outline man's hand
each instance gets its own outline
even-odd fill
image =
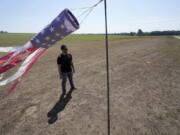
[[[62,74],[61,75],[60,73],[59,78],[62,79]]]
[[[62,79],[62,73],[61,68],[61,64],[58,64],[58,69],[59,75],[59,79]]]
[[[75,70],[73,62],[71,64],[73,73],[75,73]]]

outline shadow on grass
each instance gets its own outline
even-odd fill
[[[70,101],[72,97],[72,94],[73,90],[70,90],[65,97],[65,94],[63,94],[61,95],[59,100],[54,106],[47,114],[48,119],[49,117],[48,123],[51,124],[55,123],[58,119],[58,113],[62,112],[65,108],[66,106]]]

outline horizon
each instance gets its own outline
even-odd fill
[[[0,31],[0,34],[36,34],[39,32],[36,33],[24,32],[10,32],[1,30]],[[166,32],[170,31],[168,32],[176,31],[180,31],[180,30],[163,30],[149,31],[144,31],[141,29],[144,33],[158,32]],[[108,34],[122,34],[129,33],[134,32],[132,33],[137,33],[139,29],[137,31],[123,32],[116,32],[112,33],[108,32]],[[80,34],[84,35],[82,34],[88,34],[86,35],[91,34],[105,34],[103,32],[101,33],[72,33],[72,35],[75,34],[79,35],[77,34],[82,35]],[[2,33],[1,32],[1,31],[4,32]]]

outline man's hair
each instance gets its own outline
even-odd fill
[[[67,46],[65,45],[61,45],[61,50],[66,50],[67,48]]]

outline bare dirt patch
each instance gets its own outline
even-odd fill
[[[47,53],[36,63],[28,75],[24,78],[23,82],[19,85],[13,94],[6,98],[1,99],[7,90],[7,87],[2,87],[0,97],[0,134],[3,135],[64,135],[105,135],[107,130],[106,116],[106,84],[105,55],[104,42],[99,41],[80,44],[70,44],[69,47],[73,55],[76,68],[75,80],[78,90],[73,92],[71,101],[69,102],[64,111],[58,114],[58,120],[52,125],[48,124],[47,112],[51,109],[58,99],[61,93],[57,70],[56,59],[59,52],[59,46],[49,49]],[[180,79],[180,40],[170,37],[158,37],[156,38],[151,38],[120,40],[110,42],[110,52],[111,104],[111,131],[113,135],[174,135],[180,135]]]

